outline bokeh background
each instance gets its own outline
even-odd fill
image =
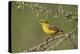
[[[77,15],[78,11],[78,6],[76,5],[58,4],[55,4],[41,3],[25,2],[21,2],[15,1],[16,2],[12,2],[11,9],[11,33],[12,31],[11,37],[12,43],[11,41],[12,47],[12,52],[22,52],[28,49],[28,48],[32,48],[32,47],[36,46],[41,43],[49,37],[49,35],[45,34],[43,31],[41,26],[39,22],[41,18],[42,19],[46,19],[48,20],[50,24],[52,24],[56,25],[64,30],[65,33],[70,32],[73,30],[75,29],[73,28],[77,28],[78,14]],[[56,48],[55,46],[55,50],[61,50],[70,49],[74,49],[74,48],[71,42],[67,39],[66,40],[62,42],[63,43],[58,46]],[[78,34],[77,29],[73,32],[72,36],[73,35],[72,39],[76,45],[77,47],[78,43]],[[52,50],[54,49],[49,49]]]

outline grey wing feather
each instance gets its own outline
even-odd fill
[[[64,32],[59,28],[57,27],[52,25],[48,25],[50,30],[54,30],[58,32]]]

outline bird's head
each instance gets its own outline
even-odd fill
[[[43,19],[41,19],[40,22],[40,24],[48,24],[48,21]]]

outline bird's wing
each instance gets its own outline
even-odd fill
[[[58,32],[64,32],[59,28],[57,27],[52,25],[48,25],[48,26],[50,30],[54,30]]]

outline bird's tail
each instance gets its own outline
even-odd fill
[[[59,31],[61,32],[57,32],[60,34],[65,34],[63,30]]]

